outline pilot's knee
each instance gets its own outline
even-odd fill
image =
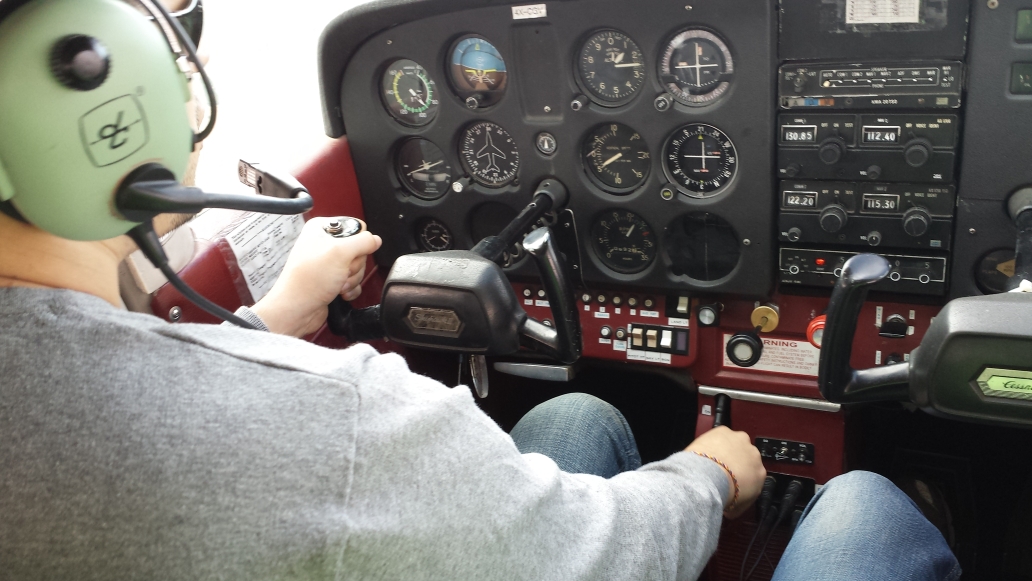
[[[852,496],[883,493],[892,490],[898,490],[890,480],[876,473],[859,470],[855,470],[830,479],[822,490],[822,496],[836,495],[848,495]]]

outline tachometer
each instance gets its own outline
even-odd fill
[[[716,195],[733,179],[737,166],[737,157],[734,145],[722,131],[710,125],[702,124],[689,124],[676,131],[670,138],[664,150],[664,166],[670,179],[676,182],[682,192],[691,197],[703,198]]]
[[[702,106],[708,104],[727,92],[734,72],[732,56],[726,44],[716,35],[708,31],[699,29],[687,29],[674,36],[667,44],[661,55],[659,69],[661,83],[678,102],[690,106]]]
[[[624,193],[632,191],[643,183],[647,177],[651,163],[649,151],[640,134],[629,127],[618,123],[613,123],[598,126],[586,136],[582,148],[586,168],[589,174],[603,189],[612,193]]]
[[[454,88],[459,97],[463,99],[467,106],[472,109],[489,106],[497,102],[504,94],[507,83],[507,69],[501,54],[493,44],[479,36],[468,36],[459,39],[451,50],[450,67],[450,77]]]
[[[605,30],[594,33],[585,43],[580,50],[577,66],[578,79],[592,100],[603,106],[617,106],[628,102],[643,85],[645,78],[645,65],[642,53],[637,44],[625,34],[612,30]]]
[[[443,153],[433,142],[420,138],[414,138],[404,142],[398,150],[396,158],[396,166],[399,179],[407,188],[412,193],[418,197],[429,200],[437,199],[446,194],[452,179],[452,170]]]
[[[476,182],[489,187],[502,187],[515,179],[519,168],[519,154],[515,142],[509,133],[497,124],[485,121],[474,124],[466,130],[460,142],[460,157],[465,169]]]
[[[619,273],[630,274],[641,272],[647,268],[655,258],[657,239],[651,227],[638,215],[628,211],[612,210],[604,213],[598,217],[592,227],[592,246],[599,259],[609,268]]]
[[[398,121],[411,126],[422,126],[431,122],[436,116],[439,106],[439,97],[436,85],[424,68],[414,61],[403,59],[391,64],[385,72],[382,81],[382,96],[388,112]]]

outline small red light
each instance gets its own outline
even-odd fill
[[[825,259],[823,258],[816,258],[815,261],[816,265],[821,266],[823,266],[825,263]]]

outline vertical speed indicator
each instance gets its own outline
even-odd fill
[[[664,167],[669,178],[678,185],[681,192],[691,197],[706,198],[719,194],[734,177],[737,166],[737,155],[732,141],[720,130],[710,125],[696,123],[687,125],[679,129],[670,137],[664,150]]]

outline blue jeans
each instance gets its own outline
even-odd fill
[[[918,580],[953,581],[960,578],[960,567],[942,536],[905,494],[885,478],[873,473],[856,471],[832,479],[810,501],[774,574],[773,581],[801,581]],[[512,430],[511,435],[521,453],[537,452],[552,458],[563,471],[575,473],[587,473],[607,477],[640,467],[641,462],[634,437],[623,415],[612,406],[593,396],[575,393],[554,398],[529,411]]]

